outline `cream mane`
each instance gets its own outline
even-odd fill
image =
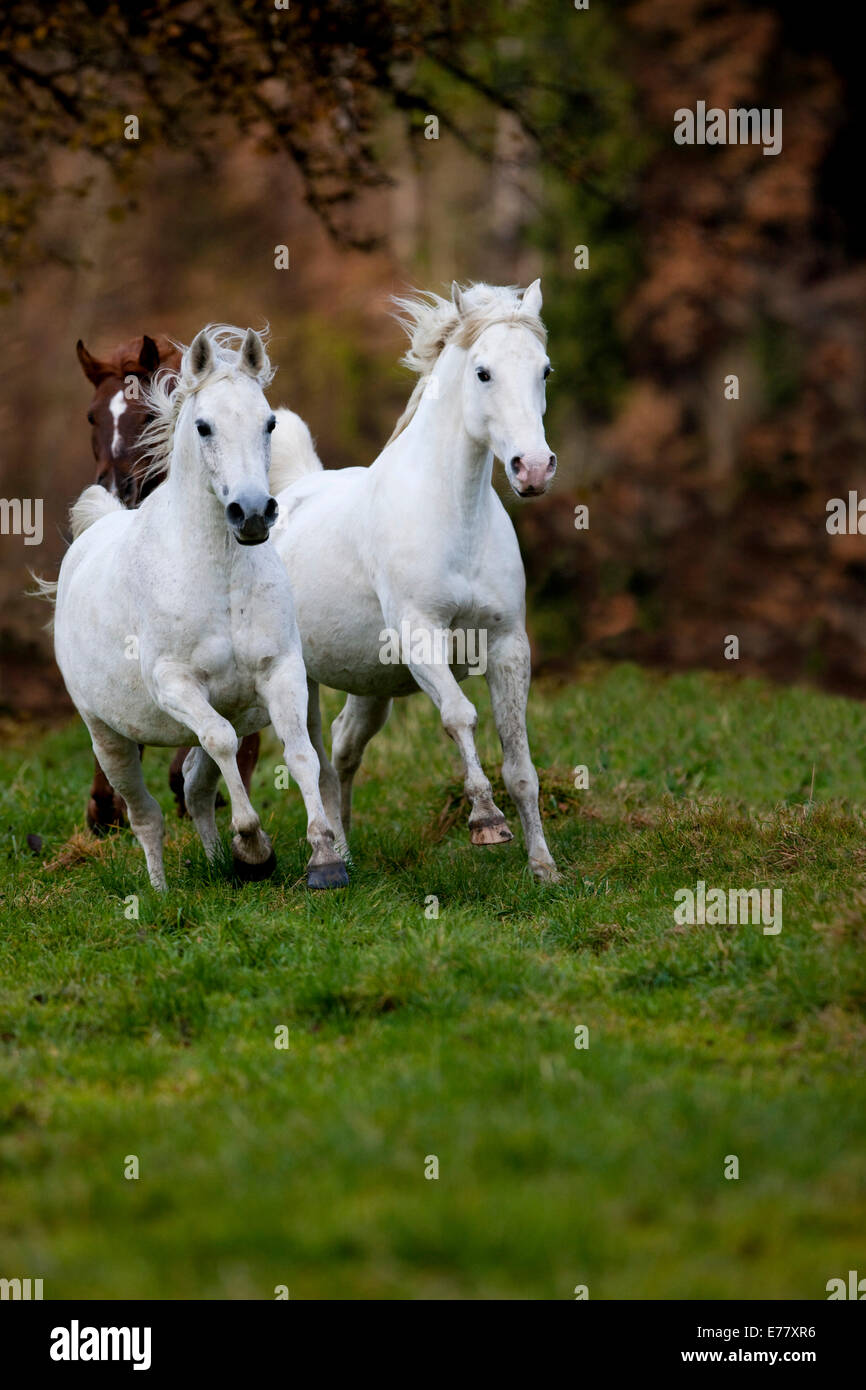
[[[419,293],[392,299],[397,311],[395,315],[409,338],[409,347],[400,361],[420,376],[388,442],[392,442],[406,427],[414,416],[427,382],[442,351],[451,344],[464,348],[470,348],[486,329],[498,323],[518,323],[530,329],[544,346],[547,341],[547,332],[540,316],[522,312],[522,291],[513,286],[499,287],[477,282],[460,291],[460,309],[453,302],[432,292]]]
[[[179,374],[165,367],[156,372],[143,392],[143,398],[153,418],[141,434],[139,442],[142,457],[150,458],[144,477],[149,478],[155,474],[166,473],[169,469],[178,417],[186,401],[202,387],[223,379],[235,377],[241,369],[239,364],[240,352],[246,331],[232,325],[212,324],[204,330],[210,339],[214,356],[214,368],[204,377],[195,377],[190,367],[188,347],[178,343],[173,344],[183,353]],[[263,369],[257,379],[264,390],[270,382],[276,371],[265,354]],[[258,334],[263,343],[267,342],[268,328]]]

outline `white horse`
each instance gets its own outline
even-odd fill
[[[503,778],[520,815],[532,873],[540,880],[557,881],[559,876],[544,838],[538,804],[538,779],[530,756],[525,721],[531,657],[525,629],[525,577],[514,527],[491,485],[494,453],[503,461],[510,486],[519,497],[538,496],[548,488],[557,464],[544,436],[545,380],[549,373],[539,280],[523,292],[478,284],[462,292],[453,285],[451,302],[434,295],[399,301],[411,341],[405,362],[421,376],[388,445],[370,467],[324,472],[313,450],[303,442],[293,463],[282,456],[271,479],[281,510],[273,541],[291,577],[310,688],[309,728],[320,762],[322,799],[342,850],[350,827],[352,783],[366,745],[387,719],[393,697],[422,689],[435,704],[462,757],[472,843],[494,845],[513,838],[481,766],[473,739],[478,712],[457,684],[468,674],[467,643],[479,654],[484,642],[494,717],[504,753]],[[348,698],[332,729],[332,765],[323,746],[318,684],[348,692]]]
[[[87,488],[71,511],[74,540],[61,565],[56,597],[55,650],[66,686],[90,732],[95,756],[128,807],[130,825],[142,846],[153,887],[165,889],[162,812],[144,784],[138,746],[195,743],[184,763],[186,803],[210,860],[219,846],[213,805],[219,776],[225,778],[231,802],[234,864],[239,877],[262,878],[274,870],[275,855],[246,792],[235,760],[240,737],[272,722],[284,747],[285,764],[300,788],[308,815],[307,836],[313,851],[306,878],[310,888],[342,887],[348,879],[319,795],[319,765],[307,731],[307,686],[288,576],[268,538],[278,507],[269,492],[270,432],[276,423],[263,391],[273,374],[258,334],[224,327],[201,330],[185,353],[175,391],[157,377],[148,394],[154,420],[147,433],[156,468],[167,468],[167,479],[132,512],[99,486]]]

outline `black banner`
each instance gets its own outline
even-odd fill
[[[448,1333],[461,1335],[460,1370],[465,1375],[468,1361],[483,1360],[486,1379],[500,1363],[514,1375],[514,1338],[538,1364],[566,1355],[574,1368],[645,1373],[751,1366],[811,1369],[828,1385],[843,1368],[849,1375],[863,1342],[863,1310],[839,1302],[594,1302],[586,1300],[566,1310],[519,1302],[460,1310],[440,1305],[408,1313],[408,1322],[423,1351],[418,1367],[427,1379],[439,1363],[444,1377],[455,1375],[455,1352]],[[406,1336],[407,1308],[374,1314],[369,1304],[162,1302],[8,1302],[0,1303],[0,1332],[5,1362],[56,1380],[91,1378],[102,1373],[162,1378],[167,1373],[211,1373],[222,1378],[266,1366],[309,1377],[309,1355],[319,1357],[330,1380],[344,1361],[348,1374],[361,1375],[365,1359],[371,1372],[385,1361]],[[400,1354],[401,1376],[416,1377],[412,1365]],[[523,1337],[538,1330],[544,1342],[523,1343]],[[303,1371],[293,1359],[301,1347],[305,1353]],[[502,1315],[506,1320],[496,1333],[494,1325]]]

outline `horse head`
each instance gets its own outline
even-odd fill
[[[105,358],[94,357],[79,338],[76,348],[79,361],[94,390],[87,417],[91,430],[91,443],[97,467],[96,480],[127,506],[135,506],[160,480],[158,476],[146,473],[140,461],[139,438],[149,418],[144,389],[160,367],[176,371],[180,365],[180,352],[167,338],[143,335],[117,347]]]
[[[525,291],[516,310],[484,327],[484,318],[479,319],[477,335],[471,331],[473,308],[470,289],[464,296],[456,284],[452,288],[452,301],[460,319],[469,323],[470,331],[463,380],[463,418],[469,436],[490,448],[503,464],[510,487],[521,498],[540,496],[548,489],[555,473],[557,460],[546,441],[543,420],[546,407],[545,383],[552,370],[539,326],[542,297],[539,279]]]
[[[522,499],[544,494],[553,479],[557,460],[546,442],[543,421],[546,405],[545,383],[552,369],[546,351],[547,333],[540,316],[542,301],[540,280],[534,281],[522,294],[512,286],[497,287],[478,282],[463,290],[454,282],[450,301],[434,293],[395,298],[399,318],[411,341],[403,360],[420,378],[388,444],[394,441],[410,425],[422,402],[438,401],[441,393],[452,388],[461,395],[462,425],[470,440],[484,453],[492,453],[502,460],[510,487]],[[450,399],[446,408],[454,413]]]
[[[269,488],[270,436],[277,422],[263,391],[273,374],[262,338],[249,328],[236,348],[241,332],[231,327],[211,327],[201,330],[184,353],[175,392],[169,394],[158,378],[145,397],[156,413],[156,420],[145,435],[145,442],[161,440],[172,475],[178,464],[188,476],[195,469],[222,506],[230,532],[241,545],[258,545],[267,539],[280,509]]]

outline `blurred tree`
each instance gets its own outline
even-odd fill
[[[59,151],[80,151],[82,158],[67,175],[66,191],[81,194],[97,165],[108,166],[118,187],[117,218],[134,202],[137,175],[154,147],[184,147],[212,168],[223,146],[242,133],[254,133],[264,149],[285,151],[300,171],[307,200],[340,242],[360,248],[374,245],[379,235],[361,195],[390,181],[376,137],[383,110],[398,110],[418,132],[429,115],[483,160],[495,157],[495,113],[509,112],[544,163],[590,188],[603,173],[608,153],[593,112],[605,113],[604,99],[585,72],[578,76],[581,35],[593,21],[573,11],[558,31],[543,0],[515,5],[491,0],[367,0],[317,0],[283,7],[261,0],[165,0],[141,4],[95,0],[59,0],[48,8],[34,0],[11,0],[0,19],[0,256],[13,274],[57,251],[40,244],[37,228],[40,205],[56,188]]]

